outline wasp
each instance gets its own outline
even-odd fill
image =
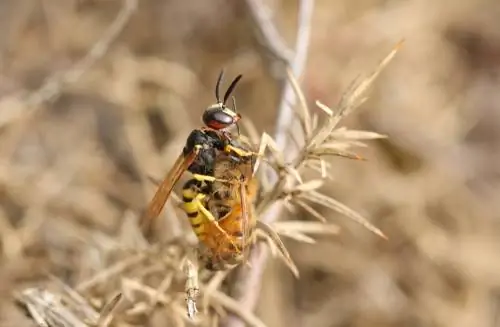
[[[202,119],[204,126],[191,132],[182,151],[165,177],[160,183],[153,197],[150,201],[145,212],[141,217],[140,222],[141,229],[144,235],[148,235],[151,231],[151,226],[154,219],[160,214],[174,187],[185,171],[191,172],[196,180],[207,181],[207,177],[212,176],[217,155],[217,152],[229,152],[237,155],[243,157],[247,155],[245,151],[232,144],[232,134],[227,130],[236,125],[241,118],[241,115],[237,113],[226,105],[228,99],[242,76],[238,75],[231,83],[221,100],[220,95],[220,86],[223,76],[222,70],[217,80],[215,91],[215,95],[217,102],[206,109],[202,115]]]

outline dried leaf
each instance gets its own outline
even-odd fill
[[[287,232],[298,232],[306,234],[310,234],[335,235],[339,233],[340,229],[339,225],[333,224],[323,223],[311,221],[281,221],[273,224],[273,226],[278,233]]]
[[[317,203],[330,208],[336,211],[345,215],[349,218],[357,222],[370,231],[376,234],[385,239],[387,238],[380,230],[373,225],[366,219],[358,213],[340,202],[332,198],[322,194],[315,191],[300,194],[299,197],[301,197],[312,202]]]
[[[260,229],[267,234],[268,234],[280,251],[285,262],[292,272],[295,277],[299,278],[299,272],[286,248],[282,242],[279,236],[273,228],[262,221],[257,219],[256,227]]]
[[[289,172],[289,175],[293,176],[298,183],[302,184],[303,182],[303,181],[298,171],[294,168],[289,165],[282,166],[288,174]]]
[[[342,150],[346,150],[353,147],[366,147],[368,146],[364,143],[359,141],[349,140],[342,140],[332,139],[328,138],[321,146],[321,147]]]
[[[309,139],[311,135],[312,127],[312,123],[310,115],[310,110],[307,104],[307,102],[297,80],[294,75],[292,70],[287,66],[286,70],[288,78],[295,93],[298,99],[299,105],[302,110],[301,112],[297,112],[299,116],[300,123],[305,134],[305,139]]]
[[[269,149],[276,163],[277,167],[285,167],[286,163],[284,158],[275,140],[268,134],[264,132],[261,136],[261,139],[258,151],[258,153],[261,153],[262,155],[267,147]],[[261,160],[257,160],[257,161],[254,167],[254,173],[258,170]]]
[[[313,131],[317,129],[318,127],[318,125],[319,119],[317,114],[313,114],[312,117],[312,129]]]
[[[267,244],[271,252],[272,257],[276,257],[278,255],[278,251],[279,251],[277,247],[272,240],[268,234],[260,230],[257,230],[256,233],[258,235],[256,235],[258,239],[263,239]]]
[[[293,201],[295,204],[299,206],[310,214],[317,219],[322,222],[326,222],[326,218],[320,213],[313,208],[305,202],[297,198],[293,199]]]
[[[118,304],[122,298],[123,294],[120,292],[116,294],[115,294],[108,303],[106,303],[100,313],[99,320],[98,318],[97,325],[99,327],[105,327],[109,326],[112,321],[113,317],[113,315],[118,305]]]
[[[329,116],[333,117],[334,113],[333,112],[329,107],[322,103],[318,100],[315,102],[318,107],[322,110]]]
[[[290,191],[291,193],[300,192],[306,192],[320,188],[324,183],[324,181],[319,179],[315,179],[296,186],[292,189]]]
[[[291,232],[288,231],[284,232],[280,232],[281,235],[292,239],[299,242],[310,244],[315,244],[316,242],[313,238],[304,234],[297,232]]]
[[[352,159],[365,161],[366,159],[354,153],[349,152],[345,151],[341,151],[329,148],[319,147],[309,152],[315,156],[337,156]]]
[[[367,140],[387,138],[387,135],[381,134],[375,132],[360,130],[354,130],[348,129],[344,127],[340,127],[332,132],[331,137],[332,139],[343,140],[341,141],[348,140]]]

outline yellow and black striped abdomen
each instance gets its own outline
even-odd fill
[[[194,201],[199,194],[203,194],[203,189],[207,187],[205,183],[199,181],[194,179],[189,179],[184,185],[182,191],[183,208],[189,220],[191,226],[196,236],[202,241],[206,238],[206,218],[203,214],[198,208],[196,201]]]

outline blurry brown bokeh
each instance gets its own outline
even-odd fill
[[[312,106],[315,99],[333,105],[355,76],[370,69],[403,37],[406,45],[377,81],[368,101],[344,123],[352,128],[370,130],[390,136],[387,140],[371,142],[371,146],[358,152],[370,160],[361,163],[335,157],[333,179],[325,191],[368,217],[389,236],[389,241],[382,240],[338,214],[324,213],[343,228],[339,236],[322,239],[315,246],[286,242],[302,274],[296,281],[280,262],[270,262],[264,280],[258,314],[268,326],[362,327],[419,326],[499,326],[500,286],[500,88],[500,3],[492,0],[437,1],[344,1],[316,0],[308,63],[302,80],[304,91]],[[200,111],[214,101],[213,86],[222,66],[228,76],[245,75],[236,92],[239,111],[261,131],[273,132],[282,83],[272,58],[258,39],[244,3],[224,0],[204,1],[140,0],[136,12],[102,58],[76,81],[64,87],[59,97],[17,114],[22,108],[8,101],[15,92],[37,90],[47,77],[69,69],[96,43],[124,3],[114,0],[4,0],[0,2],[0,140],[0,326],[33,326],[12,301],[12,291],[45,280],[48,271],[72,285],[99,269],[100,262],[87,247],[89,239],[97,243],[101,234],[123,241],[128,210],[140,212],[155,189],[145,176],[162,176],[177,155],[189,130],[200,124]],[[296,1],[266,1],[284,38],[292,45],[295,35],[297,7]]]

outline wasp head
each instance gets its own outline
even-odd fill
[[[215,92],[217,102],[206,109],[202,117],[203,123],[210,128],[217,130],[224,129],[236,124],[242,117],[237,113],[236,113],[235,105],[233,109],[226,106],[226,102],[234,89],[239,80],[241,79],[242,75],[238,75],[231,83],[224,95],[223,99],[221,100],[219,90],[223,75],[223,71],[221,71],[217,81]]]

